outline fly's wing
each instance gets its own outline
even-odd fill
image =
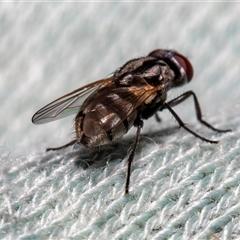
[[[78,112],[82,104],[87,97],[91,94],[98,89],[106,86],[112,83],[112,77],[111,77],[104,79],[91,83],[80,88],[74,91],[59,98],[42,108],[34,114],[32,118],[32,122],[35,124],[41,124],[57,120],[58,119],[66,117],[70,115]]]
[[[102,130],[103,128],[106,132],[119,125],[138,109],[138,107],[151,103],[153,99],[157,96],[157,91],[159,91],[161,86],[155,87],[146,83],[139,86],[135,85],[129,86],[114,85],[108,88],[104,89],[101,95],[100,100],[105,106],[109,106],[109,109],[112,109],[113,112],[110,112],[108,116],[105,116],[100,103],[99,108],[100,109],[96,108],[95,111],[97,121],[101,120],[100,121]],[[112,114],[114,111],[118,115]],[[91,99],[91,101],[95,101],[95,99]],[[103,97],[108,95],[108,98]],[[96,131],[96,136],[98,133]]]

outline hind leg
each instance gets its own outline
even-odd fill
[[[59,147],[53,148],[47,148],[46,151],[53,151],[63,149],[75,144],[76,143],[78,142],[75,140],[72,141],[66,144]]]

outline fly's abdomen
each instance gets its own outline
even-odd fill
[[[84,107],[84,111],[80,112],[76,122],[77,141],[82,144],[88,147],[96,147],[105,145],[110,143],[123,136],[129,129],[133,125],[135,118],[136,120],[137,113],[134,109],[133,105],[129,99],[131,93],[128,93],[128,97],[126,100],[121,94],[115,93],[109,93],[104,96],[100,91],[99,95],[103,97],[101,99],[99,96],[94,98],[92,97],[85,102]]]

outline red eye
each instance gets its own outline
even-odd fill
[[[187,76],[189,82],[192,78],[194,73],[193,68],[191,64],[187,58],[182,55],[178,54],[180,53],[175,53],[174,58],[175,56],[175,58],[181,66],[184,69]]]

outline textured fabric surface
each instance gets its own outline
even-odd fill
[[[232,3],[53,3],[0,3],[0,79],[1,83],[0,94],[1,110],[0,133],[0,159],[1,163],[0,180],[0,239],[213,239],[212,233],[221,239],[240,239],[240,138],[240,72],[239,68],[240,50],[240,5]],[[205,119],[218,128],[232,128],[232,133],[220,134],[212,131],[197,122],[192,98],[174,109],[190,128],[207,138],[221,140],[217,145],[209,144],[201,141],[182,129],[178,130],[176,120],[166,111],[161,114],[162,123],[157,123],[154,118],[144,122],[144,127],[133,163],[129,196],[123,196],[124,191],[127,154],[135,136],[136,129],[132,129],[123,139],[101,150],[87,150],[80,146],[70,147],[61,151],[46,153],[44,148],[58,146],[74,138],[73,121],[74,116],[44,125],[33,125],[30,120],[34,112],[53,100],[85,84],[105,77],[130,59],[145,55],[157,48],[166,48],[175,49],[190,58],[195,70],[193,81],[184,87],[169,92],[169,100],[191,88],[198,96]],[[94,163],[86,168],[89,161]]]

